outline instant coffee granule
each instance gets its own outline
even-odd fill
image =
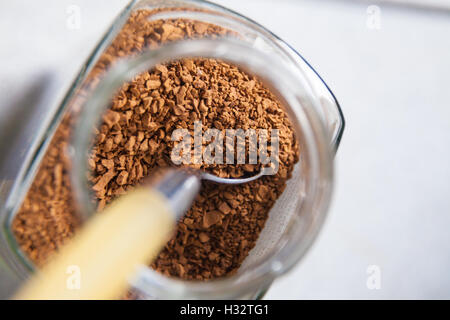
[[[273,205],[282,192],[298,158],[298,145],[286,114],[272,93],[258,80],[224,61],[196,58],[170,62],[140,75],[122,87],[103,118],[89,162],[92,186],[100,210],[114,198],[125,193],[162,167],[171,166],[170,153],[172,147],[171,134],[175,128],[192,128],[194,121],[201,121],[204,128],[231,129],[280,129],[279,169],[277,173],[243,185],[221,185],[203,182],[201,190],[193,205],[177,227],[176,233],[151,266],[163,274],[184,279],[206,280],[231,274],[236,271],[255,244]],[[70,114],[64,119],[56,132],[35,179],[13,223],[13,230],[21,247],[36,264],[42,265],[57,248],[72,236],[78,226],[69,175],[70,165],[64,153],[72,126]],[[154,21],[150,22],[146,19],[152,12],[142,10],[134,14],[111,46],[102,57],[89,78],[94,85],[97,76],[111,64],[116,57],[148,45],[180,39],[224,34],[228,31],[215,26],[186,20]],[[260,168],[256,165],[209,165],[201,168],[222,176],[233,177],[254,174]]]
[[[100,209],[112,199],[124,193],[158,168],[172,165],[170,157],[174,143],[171,139],[172,131],[178,128],[193,128],[194,121],[201,121],[204,128],[279,129],[279,169],[276,175],[264,177],[250,183],[239,185],[221,185],[204,181],[200,194],[178,227],[176,236],[168,243],[153,265],[155,269],[165,274],[182,278],[202,280],[226,275],[235,271],[253,247],[275,201],[281,193],[298,157],[297,144],[287,116],[275,98],[261,83],[230,64],[212,59],[186,59],[160,66],[137,77],[130,83],[126,84],[114,99],[110,110],[105,114],[90,163],[94,175],[92,181]],[[212,165],[206,168],[219,176],[232,177],[256,174],[255,165]],[[196,167],[204,168],[203,164]]]
[[[25,198],[12,223],[12,229],[21,248],[34,263],[39,266],[43,265],[55,250],[73,235],[80,222],[76,214],[76,210],[70,178],[70,163],[66,147],[69,141],[73,126],[76,120],[77,101],[69,109],[58,127],[42,160],[40,166]],[[146,47],[155,47],[159,45],[184,38],[220,37],[229,34],[227,30],[215,25],[184,19],[157,20],[149,21],[153,15],[169,9],[139,10],[131,14],[127,22],[90,72],[84,84],[87,92],[99,82],[103,74],[117,59],[140,51]]]

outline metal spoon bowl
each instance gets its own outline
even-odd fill
[[[189,208],[200,190],[201,184],[201,180],[205,180],[220,184],[233,185],[247,183],[258,179],[265,175],[269,175],[274,173],[273,167],[264,167],[256,175],[246,178],[224,178],[205,172],[191,168],[175,169],[169,169],[157,178],[158,179],[152,183],[152,187],[154,188],[164,195],[167,200],[170,207],[178,219],[182,217],[183,215]]]
[[[224,184],[234,185],[235,184],[242,184],[250,182],[258,179],[265,175],[269,175],[274,172],[273,171],[271,167],[264,167],[255,175],[250,177],[244,178],[224,178],[205,172],[200,172],[199,174],[201,179],[204,180],[210,181],[215,183]]]

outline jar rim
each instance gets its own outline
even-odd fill
[[[307,140],[312,166],[309,173],[316,175],[311,178],[315,189],[311,191],[312,197],[302,204],[302,210],[317,210],[319,220],[313,228],[312,237],[299,243],[288,241],[281,247],[278,253],[269,260],[257,263],[246,278],[245,282],[239,280],[242,274],[201,282],[186,281],[157,275],[146,266],[134,282],[134,287],[148,294],[150,282],[154,290],[166,291],[161,296],[177,295],[204,298],[211,297],[213,289],[215,295],[222,297],[236,291],[236,284],[244,292],[285,272],[293,266],[303,255],[312,242],[322,223],[330,197],[332,174],[332,158],[325,129],[314,109],[318,102],[309,87],[307,79],[300,79],[283,64],[275,60],[271,56],[235,39],[222,38],[214,40],[182,40],[162,46],[156,49],[146,50],[138,55],[121,61],[108,71],[103,79],[93,91],[82,108],[74,136],[73,186],[83,214],[93,212],[87,186],[86,171],[87,173],[86,152],[89,148],[90,134],[100,119],[114,92],[124,83],[130,80],[136,75],[151,69],[158,64],[190,57],[213,58],[233,63],[261,79],[267,84],[285,101],[284,105],[289,106],[288,112],[303,110],[302,137]],[[310,107],[301,107],[298,97],[302,98],[302,104],[310,103]]]

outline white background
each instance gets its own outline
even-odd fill
[[[274,299],[321,298],[450,298],[450,13],[392,7],[381,4],[380,29],[375,31],[366,26],[368,4],[350,1],[225,0],[217,2],[236,10],[261,23],[283,38],[301,53],[322,76],[337,96],[346,117],[347,127],[337,156],[335,193],[327,221],[317,241],[305,258],[292,272],[276,281],[265,297]],[[53,76],[52,100],[58,101],[100,37],[128,0],[35,0],[0,1],[0,126],[6,122],[11,111],[8,107],[21,96],[25,89],[45,73]],[[81,27],[78,31],[66,28],[67,7],[72,4],[80,6],[82,13]],[[367,269],[371,264],[381,267],[381,290],[369,290],[366,285]]]

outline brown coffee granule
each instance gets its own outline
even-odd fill
[[[69,120],[67,116],[60,125],[47,151],[34,180],[12,224],[12,229],[21,248],[33,262],[40,266],[46,261],[51,254],[73,235],[76,228],[80,222],[73,201],[70,177],[68,173],[70,163],[65,151],[70,137]]]
[[[162,65],[135,78],[131,83],[124,85],[104,117],[89,164],[92,171],[93,186],[100,208],[139,183],[158,168],[170,165],[171,131],[177,127],[191,128],[194,120],[201,120],[204,126],[222,129],[237,128],[280,129],[280,167],[278,173],[244,185],[226,186],[203,182],[201,191],[190,210],[178,225],[176,233],[166,246],[152,266],[161,273],[186,279],[206,280],[227,275],[236,271],[254,245],[274,203],[283,190],[298,156],[298,146],[286,115],[277,100],[259,81],[226,62],[209,59],[187,59]],[[23,204],[13,222],[13,230],[21,247],[36,264],[42,265],[55,250],[70,237],[79,225],[75,210],[69,176],[70,164],[66,159],[65,148],[74,122],[69,112],[58,128]],[[162,43],[188,37],[221,36],[228,32],[220,27],[184,19],[148,21],[149,11],[141,10],[132,15],[124,28],[103,55],[89,76],[90,84],[94,86],[103,72],[118,57],[141,50],[147,45],[155,47]],[[225,176],[239,176],[256,171],[258,166],[204,166],[201,168]],[[203,73],[198,78],[198,70]]]
[[[74,115],[78,106],[76,100],[69,109],[57,129],[44,156],[30,188],[26,195],[23,203],[12,222],[12,230],[20,247],[35,264],[39,266],[43,265],[54,252],[69,238],[73,235],[75,229],[79,227],[80,223],[77,217],[70,178],[70,164],[66,156],[67,152],[66,148],[76,119]],[[87,78],[84,85],[87,91],[98,83],[106,70],[119,58],[141,51],[147,46],[154,47],[178,39],[179,30],[183,31],[186,38],[219,37],[228,34],[227,30],[215,25],[200,23],[205,26],[198,28],[199,22],[183,19],[160,20],[150,21],[149,17],[166,9],[157,10],[139,10],[131,14],[128,20],[111,44],[101,56]],[[58,190],[53,181],[56,164],[60,165],[61,174],[63,178]],[[170,30],[174,31],[175,35],[171,35]]]
[[[178,226],[176,235],[166,246],[153,265],[155,269],[167,275],[190,279],[205,280],[230,274],[237,269],[253,247],[275,201],[282,192],[298,157],[298,148],[294,134],[286,114],[277,100],[259,81],[230,64],[212,59],[186,59],[159,66],[136,77],[132,82],[125,84],[115,98],[101,125],[91,160],[93,173],[92,182],[101,209],[114,198],[125,193],[159,168],[172,165],[170,157],[174,143],[171,138],[172,131],[178,128],[193,129],[194,121],[201,121],[204,128],[231,129],[243,128],[278,129],[280,134],[279,145],[279,172],[273,176],[267,176],[248,184],[228,186],[204,182],[199,196]],[[223,177],[239,177],[248,173],[255,174],[253,166],[233,165],[199,164],[196,168],[208,170]],[[200,111],[199,105],[204,105],[207,111]]]
[[[273,95],[255,78],[247,75],[236,67],[224,62],[211,59],[185,59],[170,64],[157,66],[154,70],[138,76],[130,83],[125,84],[113,101],[111,107],[104,116],[91,161],[91,169],[94,173],[93,188],[100,202],[99,209],[116,196],[124,193],[129,187],[137,184],[147,175],[150,168],[172,166],[171,151],[175,144],[172,140],[172,131],[181,128],[187,129],[193,134],[194,121],[201,121],[204,132],[207,128],[224,129],[278,129],[280,133],[279,141],[280,177],[286,179],[293,163],[296,161],[296,140],[285,113]],[[259,165],[240,164],[235,165],[203,163],[189,166],[207,170],[218,176],[233,178],[256,174],[259,170]],[[222,203],[218,209],[227,215],[231,210],[227,203]],[[157,82],[160,86],[149,88],[149,81]],[[200,106],[204,106],[207,111],[200,111]]]

